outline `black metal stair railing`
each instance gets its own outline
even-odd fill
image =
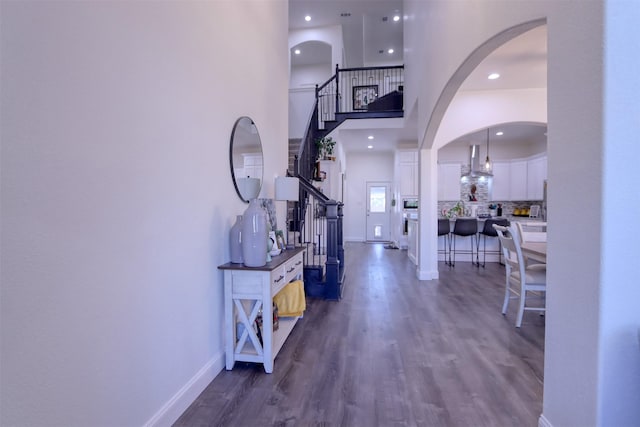
[[[404,66],[393,66],[340,69],[337,65],[335,75],[321,85],[316,87],[316,99],[311,112],[307,127],[299,148],[294,174],[305,178],[313,181],[315,164],[319,150],[314,142],[327,135],[347,119],[368,118],[380,118],[403,117],[403,109]]]
[[[287,173],[300,179],[300,201],[288,203],[289,233],[293,233],[297,246],[306,246],[305,265],[305,290],[308,296],[337,300],[341,298],[345,274],[343,236],[343,204],[329,199],[312,184],[316,176],[316,163],[318,156],[317,140],[326,136],[347,119],[403,117],[403,90],[404,66],[339,69],[336,65],[336,74],[323,84],[316,87],[316,97],[305,132],[294,160],[294,171]]]
[[[304,259],[305,291],[308,296],[336,300],[341,299],[344,277],[344,252],[342,228],[342,203],[329,199],[310,182],[300,177],[300,202],[294,202],[297,206],[295,218],[292,225],[296,245],[306,248]]]
[[[318,102],[318,113],[317,117],[318,129],[332,131],[346,118],[372,118],[372,112],[377,117],[394,117],[399,115],[389,115],[390,112],[403,112],[402,98],[404,83],[404,66],[391,66],[341,69],[336,66],[336,72],[334,76],[322,85],[316,88],[316,98]],[[384,102],[388,98],[393,98],[395,102]]]

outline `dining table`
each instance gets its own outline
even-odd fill
[[[537,242],[530,241],[521,243],[521,248],[523,256],[546,264],[547,258],[547,242]]]

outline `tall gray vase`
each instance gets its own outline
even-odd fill
[[[267,240],[268,236],[267,227],[267,216],[258,199],[252,199],[243,216],[242,229],[242,253],[244,265],[248,267],[260,267],[266,265],[267,253]]]
[[[231,227],[230,234],[230,251],[231,263],[243,263],[243,256],[242,252],[241,239],[242,225],[243,219],[242,215],[238,215],[235,224]]]

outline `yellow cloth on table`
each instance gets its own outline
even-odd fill
[[[297,280],[289,283],[277,294],[273,298],[274,301],[278,309],[278,315],[282,317],[297,317],[302,316],[303,312],[306,308],[306,304],[303,281],[301,280]]]

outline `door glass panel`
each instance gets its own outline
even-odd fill
[[[386,210],[386,195],[385,186],[373,186],[370,188],[369,203],[369,209],[371,213],[384,213]]]

